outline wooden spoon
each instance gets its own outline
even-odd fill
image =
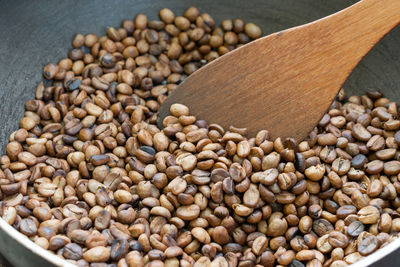
[[[268,129],[273,137],[293,137],[297,140],[303,140],[316,125],[328,108],[341,87],[353,69],[372,47],[392,29],[400,23],[400,0],[363,0],[339,12],[311,23],[296,27],[261,38],[235,50],[213,61],[191,75],[165,100],[160,109],[160,125],[169,112],[169,106],[174,103],[180,103],[188,106],[192,114],[211,123],[218,123],[227,129],[231,125],[238,127],[246,127],[250,136],[254,136],[259,130]]]

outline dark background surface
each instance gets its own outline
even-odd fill
[[[201,11],[210,13],[219,22],[224,19],[240,17],[246,21],[250,21],[260,25],[265,34],[308,22],[323,17],[350,5],[357,1],[349,0],[193,0],[189,1],[175,0],[122,0],[110,1],[106,0],[86,1],[39,0],[35,1],[11,0],[13,1],[0,0],[0,151],[4,154],[4,149],[8,141],[8,137],[18,126],[19,119],[23,117],[24,103],[34,97],[35,87],[42,79],[41,73],[43,66],[50,62],[56,62],[65,57],[71,47],[70,42],[76,33],[88,33],[93,32],[100,35],[104,34],[107,26],[117,27],[123,19],[133,19],[136,13],[143,13],[149,15],[149,19],[156,19],[159,10],[164,7],[170,8],[177,14],[181,15],[186,8],[193,5],[198,6]],[[345,87],[352,93],[360,94],[369,87],[380,87],[390,99],[399,100],[400,96],[398,90],[400,83],[400,28],[397,28],[384,39],[362,62],[354,72]],[[9,256],[15,258],[26,252],[20,248],[3,247],[0,239],[0,251],[7,251]],[[391,259],[391,265],[400,267]]]

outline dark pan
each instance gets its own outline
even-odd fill
[[[104,34],[107,26],[118,26],[123,19],[133,19],[137,13],[143,13],[154,19],[161,8],[166,7],[181,15],[186,8],[193,5],[199,7],[201,11],[210,13],[219,22],[224,19],[240,17],[246,21],[251,21],[261,26],[265,34],[312,21],[340,10],[356,2],[348,0],[194,0],[187,1],[177,0],[113,0],[80,1],[44,0],[31,1],[15,0],[9,1],[1,0],[0,6],[0,140],[3,154],[10,134],[17,129],[19,120],[23,115],[25,102],[34,97],[35,87],[42,80],[41,71],[44,65],[50,62],[56,62],[66,56],[73,36],[77,33],[89,33]],[[400,28],[397,28],[382,40],[354,71],[345,87],[348,93],[361,95],[367,88],[380,88],[389,99],[398,101],[400,97]],[[2,220],[0,220],[0,252],[4,255],[16,266],[67,266],[66,262],[35,245]],[[400,266],[399,239],[353,266]]]

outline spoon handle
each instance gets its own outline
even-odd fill
[[[357,61],[348,60],[348,63],[355,66],[354,63],[358,63],[361,58],[366,54],[389,32],[400,23],[400,0],[363,0],[337,13],[312,23],[316,27],[326,32],[325,37],[318,39],[326,45],[332,42],[336,48],[331,50],[335,53],[341,53],[349,55],[349,52],[353,53],[351,57]],[[318,30],[312,27],[305,27],[311,32]]]

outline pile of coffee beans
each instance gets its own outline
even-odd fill
[[[261,36],[260,27],[240,19],[224,20],[218,28],[210,15],[191,7],[180,17],[168,9],[161,9],[160,20],[149,21],[144,14],[137,15],[134,21],[124,20],[120,28],[108,28],[107,35],[100,37],[94,34],[76,35],[67,58],[46,65],[42,74],[48,81],[37,86],[35,99],[26,102],[25,115],[20,121],[20,129],[11,134],[5,155],[0,158],[0,214],[3,219],[38,245],[79,266],[156,267],[216,266],[231,267],[275,266],[310,267],[327,266],[338,267],[350,265],[394,240],[400,231],[400,149],[400,124],[398,107],[376,90],[368,90],[365,95],[346,98],[343,90],[306,141],[299,143],[290,138],[272,140],[267,130],[260,131],[255,137],[246,137],[246,129],[233,127],[227,129],[198,119],[190,114],[189,107],[173,103],[161,129],[156,125],[158,109],[169,93],[194,71],[225,53]]]

